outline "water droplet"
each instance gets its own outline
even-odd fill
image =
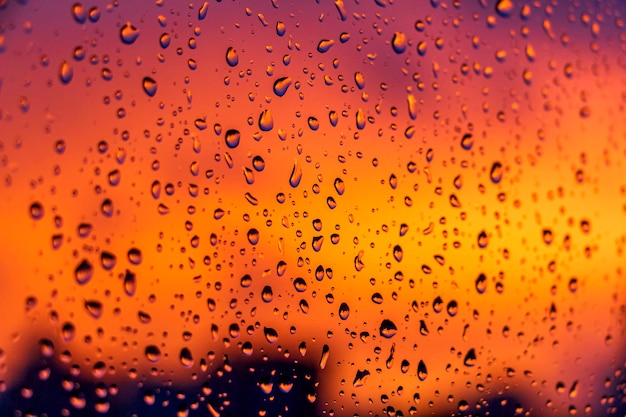
[[[466,134],[465,133],[461,139],[461,145],[462,149],[467,150],[471,150],[474,144],[474,142],[473,135],[469,133]]]
[[[365,128],[366,123],[366,119],[364,115],[363,110],[359,108],[356,113],[356,127],[361,130]]]
[[[488,238],[486,233],[484,230],[480,232],[478,236],[477,241],[479,248],[483,249],[487,247],[488,243]]]
[[[68,322],[64,323],[61,329],[61,334],[64,342],[69,342],[74,338],[75,334],[75,327],[71,322]]]
[[[110,270],[114,268],[117,260],[115,255],[107,251],[102,251],[100,256],[101,262],[101,266],[106,270]]]
[[[364,267],[365,266],[362,260],[363,254],[364,256],[364,251],[362,250],[358,252],[358,253],[354,260],[354,265],[357,272],[362,270]]]
[[[103,308],[102,303],[96,300],[86,300],[84,303],[84,307],[87,312],[91,317],[95,319],[99,319],[102,315],[103,311]]]
[[[198,12],[198,20],[203,20],[206,18],[208,11],[208,6],[209,6],[208,2],[205,1],[199,9]]]
[[[289,182],[291,186],[291,187],[296,188],[300,184],[302,177],[302,170],[297,159],[295,159],[291,174],[290,175]]]
[[[314,236],[312,239],[312,246],[315,252],[319,252],[321,250],[324,239],[324,237],[322,236]]]
[[[259,127],[262,131],[268,131],[272,130],[274,126],[274,122],[272,114],[270,110],[266,109],[261,112],[258,123]]]
[[[513,10],[514,6],[512,1],[510,0],[498,0],[496,4],[496,11],[499,15],[503,17],[507,17],[510,16]]]
[[[153,97],[156,94],[158,86],[156,81],[150,77],[144,77],[142,82],[142,86],[144,91],[149,97]]]
[[[551,229],[543,229],[542,233],[542,237],[544,242],[546,245],[550,245],[553,241],[553,233]]]
[[[395,32],[392,38],[391,44],[393,49],[395,53],[399,54],[405,52],[405,51],[407,47],[407,40],[406,35],[402,32]]]
[[[475,283],[475,287],[478,293],[482,294],[486,291],[487,287],[487,279],[485,275],[486,274],[481,273],[476,279]]]
[[[44,210],[42,205],[38,202],[33,202],[30,206],[29,210],[31,218],[35,220],[39,220],[43,217],[44,213]]]
[[[127,254],[129,262],[134,265],[139,265],[142,261],[142,254],[140,250],[136,248],[131,248],[128,252]]]
[[[280,97],[284,96],[292,82],[292,79],[289,77],[281,77],[283,78],[279,78],[274,82],[273,89],[273,90],[276,95]]]
[[[273,299],[273,291],[271,286],[267,285],[262,289],[261,297],[264,302],[268,303],[272,301]]]
[[[161,356],[161,352],[159,348],[157,346],[153,345],[148,345],[145,349],[145,355],[148,360],[152,363],[155,363],[159,361]]]
[[[91,263],[87,260],[83,259],[80,264],[76,267],[75,272],[75,278],[78,284],[83,285],[87,283],[93,276],[93,267]]]
[[[320,125],[320,124],[317,118],[313,117],[309,117],[308,120],[308,125],[311,130],[316,131],[319,129]]]
[[[234,129],[230,129],[226,131],[225,137],[226,145],[231,149],[235,148],[239,145],[241,137],[241,135],[239,131]]]
[[[264,335],[268,343],[272,344],[277,342],[278,340],[278,333],[272,328],[264,327]]]
[[[120,38],[124,44],[133,44],[137,39],[139,37],[140,31],[129,22],[127,22],[120,28]]]
[[[64,84],[67,84],[72,80],[73,76],[73,69],[70,63],[69,62],[64,60],[61,64],[59,68],[59,77],[60,81]]]
[[[441,297],[439,296],[434,299],[432,304],[433,310],[436,313],[441,313],[443,310],[443,301]]]
[[[159,40],[160,46],[164,49],[165,49],[170,46],[171,41],[171,37],[168,33],[164,33],[160,36]]]
[[[82,3],[75,3],[72,7],[72,14],[76,22],[82,24],[86,22],[87,18],[87,11],[83,5]]]
[[[114,205],[112,200],[108,198],[105,198],[101,204],[101,211],[103,215],[107,217],[111,217],[114,213]]]
[[[568,288],[570,292],[574,293],[577,291],[578,287],[578,282],[577,278],[571,278],[568,283]]]
[[[502,179],[503,173],[503,168],[501,163],[499,162],[494,162],[491,168],[490,173],[490,178],[493,183],[496,184],[500,183]]]
[[[186,368],[190,368],[194,365],[194,360],[191,351],[187,348],[185,347],[181,349],[179,357],[180,363]]]
[[[336,178],[334,182],[334,186],[337,193],[337,194],[342,195],[344,194],[345,190],[345,185],[344,181],[340,178]]]
[[[349,317],[350,311],[348,304],[344,302],[343,301],[340,305],[339,310],[339,316],[341,320],[345,320]]]
[[[446,309],[450,317],[453,317],[457,315],[458,311],[458,304],[456,301],[452,300],[447,305]]]
[[[420,360],[420,362],[418,364],[417,374],[420,381],[424,381],[427,378],[428,374],[427,368],[426,365],[423,360]]]
[[[141,323],[146,324],[150,323],[152,319],[150,314],[149,314],[146,312],[142,311],[138,311],[138,318]]]
[[[247,235],[248,242],[252,245],[254,245],[258,244],[260,236],[258,230],[254,228],[252,228],[248,230]]]
[[[403,252],[402,248],[398,245],[395,245],[393,249],[393,254],[394,258],[397,262],[401,262],[403,258]]]
[[[380,324],[379,332],[382,337],[386,338],[390,338],[396,335],[397,331],[397,328],[395,324],[391,320],[385,319]]]
[[[324,53],[328,52],[330,48],[335,44],[334,40],[322,39],[318,44],[317,48],[318,52],[323,53]]]
[[[226,60],[229,66],[234,67],[238,65],[239,61],[239,57],[237,51],[232,47],[228,47],[226,54]]]
[[[476,356],[475,349],[471,348],[466,354],[463,362],[465,366],[470,367],[471,367],[475,366],[477,357]]]
[[[360,387],[365,385],[367,379],[370,374],[371,373],[367,370],[357,370],[356,375],[353,381],[353,387],[356,388]]]
[[[330,350],[328,345],[324,343],[322,350],[320,359],[319,364],[320,369],[325,369],[329,356],[329,352]]]
[[[124,277],[124,280],[123,285],[125,293],[129,296],[133,296],[135,294],[136,288],[136,275],[132,272],[130,270],[126,270]]]
[[[264,170],[265,166],[265,162],[261,156],[254,156],[252,162],[253,168],[258,172],[260,172]]]
[[[360,72],[356,71],[354,76],[356,85],[359,89],[363,89],[365,86],[365,80],[364,75]]]

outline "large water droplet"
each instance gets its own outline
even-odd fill
[[[252,228],[248,230],[247,234],[247,238],[250,244],[254,245],[258,244],[260,235],[258,230],[254,228]]]
[[[135,294],[136,288],[136,275],[132,272],[130,270],[126,270],[124,277],[124,280],[123,285],[125,293],[129,296],[133,296]]]
[[[38,202],[33,202],[30,206],[29,210],[31,218],[35,220],[40,220],[43,216],[44,214],[44,210],[42,205]]]
[[[475,349],[471,347],[466,354],[463,362],[465,366],[470,367],[476,366],[475,365],[477,357],[476,356]]]
[[[95,319],[99,319],[102,315],[103,311],[103,306],[101,302],[96,300],[86,300],[84,303],[84,307],[87,312],[91,317]]]
[[[397,327],[396,327],[395,323],[388,319],[385,319],[381,322],[379,330],[381,336],[385,338],[390,338],[396,335],[397,331]]]
[[[319,363],[320,369],[325,369],[329,356],[329,352],[330,350],[328,345],[324,344],[323,346],[321,355]]]
[[[353,387],[356,388],[360,387],[365,385],[367,379],[370,374],[371,373],[367,370],[357,370],[355,377],[353,381]]]
[[[514,6],[512,1],[510,0],[498,0],[496,4],[496,11],[499,15],[503,17],[507,17],[510,16],[513,10]]]
[[[486,291],[487,287],[487,279],[485,275],[486,274],[481,273],[476,279],[475,283],[475,287],[478,293],[482,294]]]
[[[479,248],[483,249],[487,247],[488,243],[488,238],[486,233],[484,230],[480,232],[478,236],[477,241]]]
[[[277,342],[278,340],[278,334],[276,330],[272,328],[264,327],[264,335],[267,341],[267,342],[272,344]]]
[[[325,53],[329,51],[329,49],[335,44],[334,40],[322,39],[318,44],[317,50],[321,53]]]

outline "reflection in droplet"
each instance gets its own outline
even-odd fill
[[[339,308],[339,316],[341,320],[345,320],[349,317],[350,311],[348,304],[344,302],[342,302]]]
[[[405,52],[405,51],[407,47],[407,40],[406,35],[402,32],[395,32],[392,38],[392,47],[394,51],[395,52],[399,54]]]
[[[153,345],[148,345],[145,349],[145,355],[149,362],[155,363],[159,361],[161,356],[161,352],[159,348],[157,346]]]
[[[503,168],[501,163],[499,162],[494,162],[491,168],[490,173],[490,178],[493,183],[496,184],[500,183],[502,179],[503,173]]]
[[[191,351],[187,348],[185,347],[181,349],[179,357],[180,363],[186,368],[190,368],[194,365],[194,360]]]
[[[426,365],[423,360],[420,360],[418,365],[417,374],[420,381],[424,381],[427,378],[428,374],[427,368]]]

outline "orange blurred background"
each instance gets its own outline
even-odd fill
[[[226,369],[277,361],[314,367],[316,391],[307,395],[319,414],[480,413],[487,403],[516,398],[515,413],[599,415],[624,411],[626,289],[622,272],[626,206],[626,94],[624,5],[616,2],[451,2],[435,0],[425,3],[379,0],[368,2],[219,2],[93,3],[5,2],[0,13],[0,174],[2,178],[0,263],[2,293],[0,334],[2,391],[20,390],[23,400],[37,399],[37,390],[28,394],[27,368],[54,364],[80,381],[105,382],[110,397],[131,399],[144,383],[192,390]],[[209,405],[200,400],[199,409],[228,414],[229,404]],[[74,399],[66,410],[82,409]]]

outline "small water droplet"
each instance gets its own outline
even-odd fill
[[[264,335],[268,343],[272,344],[277,342],[278,340],[278,334],[276,330],[272,328],[264,327]]]
[[[133,296],[135,294],[136,288],[136,275],[132,272],[130,270],[126,270],[124,277],[124,280],[123,285],[125,293],[129,296]]]
[[[103,312],[103,307],[102,303],[96,300],[86,300],[84,303],[84,307],[87,312],[91,317],[95,319],[99,319],[102,316]]]
[[[234,67],[238,65],[239,61],[239,57],[237,51],[232,47],[228,47],[227,51],[226,52],[226,60],[229,66]]]
[[[42,205],[38,202],[33,202],[30,206],[29,210],[31,218],[35,220],[40,220],[43,216],[44,214],[44,210]]]
[[[139,37],[140,31],[134,26],[130,22],[126,22],[120,29],[120,38],[124,44],[133,44],[137,39]]]
[[[262,131],[268,131],[272,130],[274,126],[274,122],[272,114],[270,110],[266,109],[261,112],[258,123],[259,127]]]
[[[254,228],[252,228],[248,230],[247,235],[248,242],[253,245],[254,245],[258,244],[260,236],[258,230]]]
[[[329,51],[330,49],[334,44],[334,40],[324,39],[318,43],[317,49],[319,53],[325,53]]]
[[[358,252],[358,253],[354,260],[354,265],[357,272],[362,270],[364,267],[365,266],[362,260],[363,254],[364,256],[364,251],[362,250]]]
[[[185,347],[181,349],[180,353],[179,358],[181,365],[185,367],[186,368],[190,368],[194,365],[194,360],[191,351],[187,348]]]
[[[461,145],[462,149],[467,150],[471,150],[474,144],[474,139],[472,134],[468,133],[465,133],[461,139]]]
[[[93,276],[93,267],[91,263],[87,260],[83,259],[80,264],[76,267],[75,272],[75,278],[78,284],[83,285],[87,283]]]
[[[273,291],[271,286],[267,285],[262,289],[261,297],[264,302],[268,303],[272,301],[273,299]]]
[[[392,38],[391,44],[393,49],[395,53],[399,54],[404,53],[407,47],[407,40],[406,35],[402,32],[395,32]]]
[[[496,184],[500,183],[502,179],[503,175],[503,168],[501,163],[499,162],[494,162],[491,168],[490,173],[490,178],[493,183]]]
[[[475,366],[477,357],[476,356],[475,349],[471,348],[466,354],[463,362],[465,366],[470,367],[471,367]]]
[[[487,287],[487,279],[485,275],[486,274],[481,273],[476,279],[475,283],[475,287],[478,293],[482,294],[486,291]]]
[[[397,262],[401,262],[403,258],[403,252],[402,248],[398,245],[395,245],[393,249],[393,254],[394,258]]]
[[[424,381],[427,377],[428,373],[426,365],[422,359],[418,364],[417,374],[420,381]]]
[[[148,360],[152,363],[155,363],[159,361],[161,357],[161,352],[160,350],[157,346],[153,345],[148,345],[145,349],[145,355]]]
[[[205,1],[199,9],[198,12],[198,20],[203,20],[206,18],[208,11],[208,6],[209,6],[208,2]]]
[[[296,188],[300,184],[302,177],[302,170],[297,159],[295,159],[291,174],[290,175],[289,182],[291,186],[291,187]]]
[[[329,352],[330,350],[328,345],[324,343],[319,363],[320,370],[321,369],[325,369],[329,356]]]
[[[479,248],[483,249],[486,248],[488,244],[488,239],[487,234],[484,230],[480,232],[478,236],[477,241]]]
[[[225,135],[225,141],[227,146],[232,149],[237,147],[240,143],[241,135],[239,131],[234,129],[228,129]]]
[[[339,316],[341,320],[345,320],[349,317],[350,311],[348,304],[344,302],[343,301],[340,305],[339,310]]]
[[[82,3],[75,3],[72,7],[72,14],[76,22],[82,24],[86,22],[87,18],[87,11]]]
[[[512,1],[510,0],[498,0],[496,4],[496,11],[500,16],[505,17],[509,17],[511,14],[513,10],[514,6]]]
[[[145,93],[150,97],[154,97],[157,91],[158,85],[156,81],[153,78],[149,77],[144,77],[142,82],[142,86]]]
[[[60,80],[63,84],[67,84],[72,80],[73,76],[73,68],[69,62],[64,60],[61,64],[59,68],[59,78]]]
[[[273,85],[273,90],[276,95],[280,97],[282,97],[287,91],[293,80],[289,77],[281,77],[276,80]]]

